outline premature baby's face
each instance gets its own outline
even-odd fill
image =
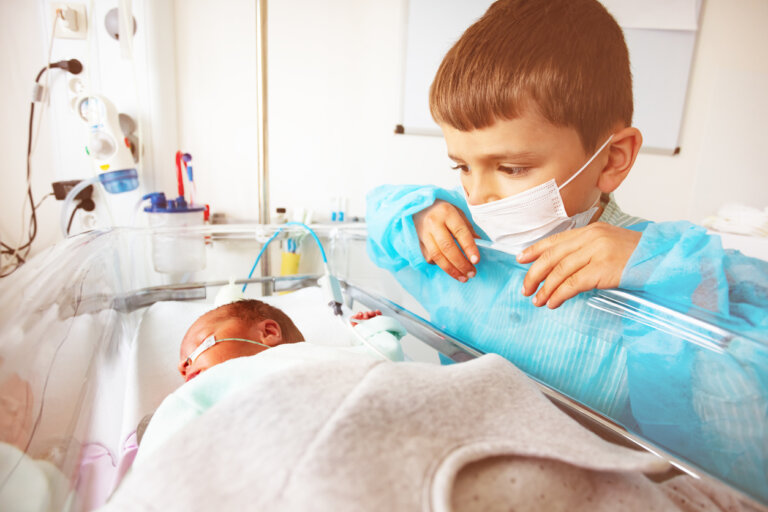
[[[227,338],[242,338],[259,342],[271,346],[276,346],[282,342],[282,338],[278,324],[272,320],[264,320],[260,322],[247,322],[235,317],[228,317],[216,312],[209,312],[198,319],[190,328],[185,335],[180,348],[180,356],[178,369],[184,379],[188,381],[209,368],[227,360],[234,358],[255,355],[267,348],[251,343],[236,341],[223,341],[202,352],[193,362],[187,365],[187,360],[190,354],[209,336],[214,335],[217,340]]]

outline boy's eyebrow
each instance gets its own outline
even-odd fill
[[[530,151],[522,151],[518,152],[510,152],[494,154],[482,155],[480,159],[487,160],[524,160],[538,158],[540,154]],[[463,159],[457,156],[451,155],[449,152],[448,158],[454,161],[463,161]]]

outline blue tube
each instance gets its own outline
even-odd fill
[[[248,279],[251,278],[263,254],[268,247],[271,242],[282,232],[282,228],[281,228],[273,234],[262,247],[248,275]],[[242,288],[242,292],[244,293],[246,289],[248,283],[246,281]]]
[[[271,242],[285,229],[281,227],[267,240],[260,250],[252,267],[248,275],[248,279],[252,279],[251,278],[262,256]],[[324,263],[327,264],[327,258],[323,247],[317,235],[310,227],[303,223],[299,222],[292,222],[286,222],[286,226],[289,225],[299,226],[303,228],[313,237],[319,248]],[[242,292],[244,293],[247,287],[248,283],[243,283]]]
[[[318,237],[314,231],[310,227],[305,224],[300,222],[296,222],[292,221],[293,222],[287,222],[286,225],[293,225],[303,227],[314,239],[318,246],[322,256],[323,262],[327,264],[327,259],[326,254],[322,245]]]

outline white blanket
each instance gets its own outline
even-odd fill
[[[471,362],[444,367],[421,363],[386,363],[363,357],[336,361],[307,359],[299,345],[267,351],[254,358],[287,357],[293,349],[301,362],[262,379],[256,379],[197,418],[151,454],[126,479],[106,506],[106,510],[479,510],[675,510],[695,497],[707,508],[726,505],[717,498],[694,491],[681,498],[650,481],[641,474],[667,470],[668,464],[655,456],[612,445],[583,428],[551,404],[522,373],[501,357],[489,354]]]

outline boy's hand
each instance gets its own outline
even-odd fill
[[[452,277],[462,282],[475,276],[476,272],[472,263],[479,262],[479,252],[473,238],[480,238],[474,231],[471,225],[462,212],[450,203],[437,199],[433,205],[415,214],[413,218],[422,253],[427,262],[436,264]]]
[[[545,239],[525,249],[516,259],[521,263],[534,262],[525,276],[522,293],[526,296],[532,295],[538,289],[540,282],[545,281],[532,301],[535,306],[547,305],[551,309],[557,308],[565,301],[581,292],[593,289],[618,288],[626,264],[637,246],[642,235],[641,233],[599,222],[582,228],[561,232]]]

